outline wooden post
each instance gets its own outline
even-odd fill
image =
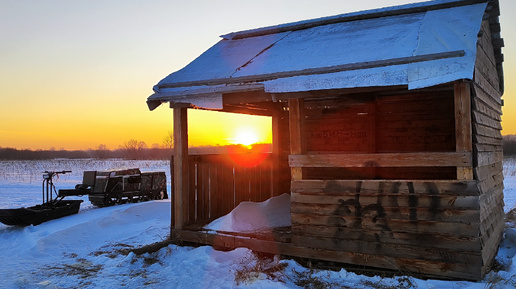
[[[182,107],[173,109],[173,116],[174,152],[174,195],[172,211],[172,222],[171,226],[175,229],[182,229],[183,225],[187,223],[189,214],[188,191],[189,170],[188,169],[188,137],[187,114],[187,108]]]
[[[455,83],[454,88],[455,119],[455,126],[456,148],[456,152],[472,152],[472,135],[471,112],[471,87],[469,82],[461,81]],[[457,167],[457,180],[473,180],[473,170],[471,166],[469,167]]]
[[[376,106],[377,106],[376,102],[376,98],[366,104],[367,113],[368,117],[367,124],[367,148],[368,146],[367,152],[371,154],[376,153],[376,138],[377,140],[376,133],[377,135],[376,128]],[[368,177],[371,179],[375,179],[377,174],[377,167],[371,167],[367,169],[368,173]]]
[[[288,100],[289,106],[289,119],[290,141],[290,150],[292,155],[301,155],[305,153],[306,149],[304,119],[305,118],[304,113],[305,107],[304,103],[304,99],[293,98]],[[291,177],[292,181],[299,180],[303,180],[303,168],[299,167],[292,167],[291,170]]]
[[[174,229],[175,223],[174,207],[175,201],[175,185],[174,177],[175,179],[174,160],[174,153],[173,153],[170,158],[170,163],[171,183],[171,190],[169,196],[170,201],[171,199],[171,219],[170,226],[171,232],[170,237],[172,238],[173,237],[172,230]]]
[[[281,147],[280,126],[281,112],[275,109],[272,114],[272,175],[271,177],[272,181],[272,188],[271,192],[270,197],[277,196],[280,194],[280,169]]]

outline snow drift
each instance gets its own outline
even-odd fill
[[[273,228],[289,226],[291,225],[290,213],[290,195],[286,193],[279,196],[271,198],[263,202],[241,202],[233,211],[226,215],[215,220],[206,226],[204,228],[216,231],[239,232],[244,232],[266,230]]]

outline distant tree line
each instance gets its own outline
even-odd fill
[[[35,160],[64,158],[73,159],[90,158],[103,159],[118,158],[122,159],[159,160],[169,160],[174,152],[173,147],[169,147],[153,145],[151,148],[148,148],[145,143],[135,140],[130,140],[116,150],[109,150],[104,144],[95,149],[81,150],[57,150],[53,149],[45,150],[30,150],[26,149],[20,150],[13,148],[4,148],[0,147],[0,160]],[[211,146],[189,147],[189,153],[193,155],[208,154],[221,154],[242,152],[236,149],[239,145],[220,146]],[[254,152],[270,152],[270,144],[256,144],[252,146]],[[247,148],[243,151],[247,153]]]
[[[173,153],[173,132],[169,131],[163,140],[163,145],[153,144],[150,149],[145,142],[133,139],[127,141],[117,149],[111,150],[104,144],[100,144],[96,149],[80,150],[68,150],[52,148],[48,150],[19,150],[15,148],[4,148],[0,147],[0,160],[36,160],[62,158],[72,158],[76,159],[85,158],[90,158],[107,159],[111,158],[132,159],[169,159]]]
[[[0,160],[40,160],[44,159],[67,158],[73,159],[90,158],[107,159],[111,158],[132,159],[170,159],[170,157],[173,153],[173,150],[160,148],[147,148],[135,151],[121,148],[114,150],[100,150],[96,149],[84,150],[26,150],[28,149],[20,150],[13,148],[0,148]]]
[[[0,147],[0,160],[33,160],[63,158],[90,158],[107,159],[111,158],[132,159],[169,159],[174,154],[171,138],[163,143],[167,145],[158,146],[154,145],[150,148],[143,142],[135,140],[130,140],[117,149],[109,150],[104,144],[95,149],[81,150],[57,150],[53,149],[47,150],[30,150],[26,149],[20,150],[13,148],[4,148]],[[189,147],[189,153],[194,155],[199,154],[222,154],[227,153],[229,149],[238,145],[218,146],[211,146]],[[505,135],[503,138],[503,150],[504,156],[516,156],[516,135]],[[261,151],[270,151],[270,144],[252,145],[262,147]]]

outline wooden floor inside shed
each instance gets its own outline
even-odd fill
[[[291,249],[291,227],[272,228],[269,230],[264,230],[249,232],[236,232],[218,231],[208,230],[203,227],[210,222],[199,222],[186,225],[183,229],[178,230],[174,228],[171,232],[171,239],[176,242],[192,243],[199,245],[208,245],[220,250],[231,250],[242,247],[247,248],[254,251],[263,253],[293,256]]]
[[[257,231],[238,232],[220,231],[208,230],[210,229],[203,228],[211,222],[209,221],[202,222],[198,222],[189,224],[184,226],[183,230],[178,231],[187,231],[210,234],[214,234],[224,236],[229,236],[246,238],[259,240],[280,242],[285,243],[291,243],[291,226],[283,227],[273,228]]]
[[[209,223],[206,222],[190,224],[179,230],[175,229],[171,230],[171,242],[186,245],[207,245],[222,251],[232,250],[238,248],[247,248],[255,252],[278,255],[305,261],[318,262],[319,266],[325,267],[329,266],[334,269],[339,268],[366,274],[371,273],[385,275],[394,275],[407,274],[421,278],[428,278],[446,280],[476,280],[475,274],[460,272],[443,272],[439,270],[428,270],[428,267],[441,266],[439,262],[435,263],[418,260],[413,260],[402,258],[395,258],[387,256],[375,256],[367,254],[328,250],[317,248],[311,248],[297,245],[292,243],[292,234],[291,227],[284,227],[252,232],[231,232],[207,230],[203,227]],[[404,264],[403,270],[398,267],[400,262]]]

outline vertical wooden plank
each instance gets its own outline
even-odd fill
[[[236,204],[238,207],[238,204],[245,200],[246,196],[247,196],[245,188],[245,170],[244,168],[240,166],[236,166],[235,169],[235,183],[236,189],[235,187],[236,195]]]
[[[205,163],[207,167],[207,195],[209,199],[209,206],[210,218],[216,218],[217,214],[216,209],[216,207],[215,184],[215,180],[214,176],[216,169],[213,165],[210,160],[205,159]]]
[[[195,174],[196,172],[195,178],[195,182],[197,194],[197,214],[199,219],[206,219],[207,217],[205,213],[204,204],[204,194],[202,184],[202,166],[200,162],[199,161],[195,161],[195,169],[196,167]]]
[[[214,207],[215,217],[219,217],[222,216],[223,204],[223,192],[221,188],[222,186],[222,180],[221,163],[212,157],[210,160],[210,164],[213,169],[210,177],[212,185],[212,189],[211,193],[214,200]]]
[[[262,196],[262,171],[261,173],[262,170],[260,165],[258,165],[253,169],[255,169],[254,178],[254,193],[256,202],[260,202],[263,201]]]
[[[252,181],[252,172],[250,168],[246,167],[245,166],[243,171],[244,185],[245,197],[244,201],[251,201],[252,199],[252,185],[251,187]]]
[[[238,205],[237,186],[237,182],[236,169],[234,165],[230,166],[231,180],[231,186],[232,204],[232,208],[234,208]]]
[[[272,114],[272,152],[271,165],[272,171],[271,169],[272,186],[270,194],[270,197],[277,196],[280,194],[280,168],[279,168],[281,153],[281,137],[280,122],[281,118],[280,111],[274,110]]]
[[[249,169],[248,167],[250,174],[249,172],[250,180],[250,201],[257,201],[257,168],[255,167],[250,167]]]
[[[188,186],[189,190],[188,202],[189,204],[189,216],[188,220],[193,221],[198,220],[198,215],[196,203],[198,195],[197,194],[197,189],[195,183],[195,163],[193,163],[189,161],[189,170],[188,174],[189,182]]]
[[[222,216],[221,212],[222,203],[220,187],[219,170],[219,166],[212,160],[210,160],[210,193],[212,201],[212,207],[211,211],[212,213],[212,217],[217,218]]]
[[[377,103],[376,105],[376,100],[373,100],[366,104],[367,114],[367,137],[368,153],[375,153],[376,151],[376,109]]]
[[[232,211],[235,207],[234,200],[235,200],[234,191],[233,167],[232,165],[226,164],[225,165],[225,188],[227,195],[227,208],[226,213],[228,213]]]
[[[202,166],[202,189],[203,193],[204,209],[204,214],[206,218],[210,218],[212,217],[211,212],[211,208],[210,189],[210,175],[209,170],[210,172],[210,166],[204,160],[201,162]]]
[[[220,211],[221,215],[222,215],[226,214],[227,198],[228,200],[227,194],[226,187],[225,189],[226,182],[225,167],[225,163],[217,160],[214,161],[217,162],[218,174],[219,183],[218,184],[218,189],[217,194],[221,194],[220,206],[221,204]]]
[[[171,155],[170,164],[170,169],[171,183],[169,199],[171,200],[171,231],[175,226],[175,212],[174,214],[175,206],[175,184],[174,180],[175,176],[174,163],[174,155]]]
[[[469,82],[461,81],[455,83],[454,88],[455,119],[455,126],[456,148],[457,152],[472,152],[472,136],[471,113],[471,87]],[[457,180],[469,180],[473,179],[473,171],[472,167],[457,167]]]
[[[367,152],[372,154],[376,152],[376,109],[377,103],[376,105],[376,100],[372,100],[366,104],[367,114]],[[368,168],[366,173],[370,179],[375,179],[377,174],[377,168],[373,166]]]
[[[231,194],[230,196],[231,191],[230,191],[228,183],[229,183],[229,172],[225,161],[221,165],[221,175],[222,173],[221,180],[222,180],[221,187],[223,194],[223,201],[222,214],[224,215],[230,212],[233,209],[230,207],[231,199]]]
[[[228,204],[229,198],[227,188],[227,180],[226,182],[227,177],[226,168],[224,163],[220,163],[218,164],[219,172],[219,178],[220,182],[219,185],[220,191],[218,191],[218,194],[220,194],[221,202],[221,214],[224,215],[228,213]]]
[[[173,225],[175,229],[181,229],[188,221],[189,214],[188,195],[188,180],[189,182],[188,174],[189,170],[188,163],[188,136],[187,113],[187,108],[173,108],[173,116],[174,152],[174,201],[173,205],[174,223]]]
[[[289,106],[289,118],[290,140],[290,150],[292,155],[300,155],[305,153],[306,147],[306,143],[304,135],[305,134],[304,117],[304,109],[305,111],[304,99],[294,98],[288,100]],[[303,179],[303,168],[297,167],[291,169],[291,175],[292,181],[299,180]]]
[[[254,201],[256,202],[260,202],[261,200],[261,174],[260,172],[261,170],[259,165],[256,165],[253,169],[254,173],[253,174],[253,193]]]
[[[273,170],[273,166],[272,162],[275,161],[269,155],[260,166],[261,180],[260,185],[261,183],[261,195],[262,200],[265,200],[269,198],[274,196],[273,191],[274,186],[273,181],[273,175],[270,174],[271,170]]]
[[[221,195],[221,215],[223,215],[227,214],[228,200],[228,192],[226,189],[226,169],[224,163],[220,163],[218,164],[219,172],[219,187],[220,191],[219,192]]]

